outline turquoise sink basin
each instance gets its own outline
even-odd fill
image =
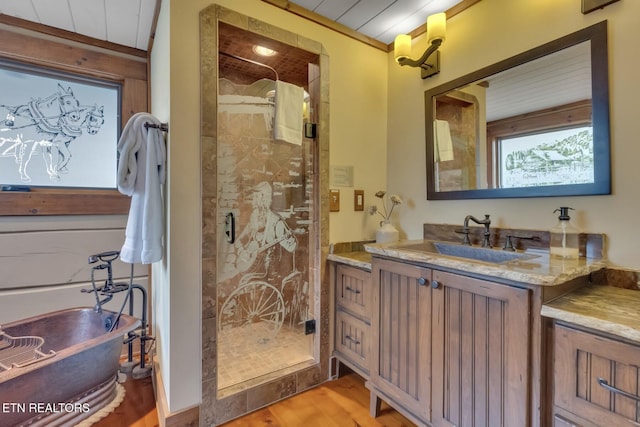
[[[533,258],[535,255],[528,254],[517,252],[471,246],[454,243],[431,241],[426,241],[419,243],[411,243],[404,245],[395,246],[392,248],[420,252],[444,255],[464,259],[497,264],[505,263],[516,260]]]

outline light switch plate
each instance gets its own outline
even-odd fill
[[[335,189],[331,189],[330,192],[329,198],[329,202],[330,212],[336,212],[340,210],[340,190]]]
[[[354,190],[354,211],[364,211],[364,190]]]

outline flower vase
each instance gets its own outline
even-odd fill
[[[394,242],[399,240],[399,231],[388,221],[382,221],[379,228],[376,232],[376,243],[381,243]]]

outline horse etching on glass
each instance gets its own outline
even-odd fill
[[[104,122],[104,107],[82,105],[75,97],[70,86],[66,90],[58,83],[58,91],[45,98],[32,99],[26,104],[14,106],[0,104],[7,112],[5,121],[0,123],[0,157],[13,157],[17,165],[21,181],[30,183],[31,179],[28,173],[28,165],[34,154],[42,153],[45,169],[51,181],[61,181],[60,173],[68,173],[67,166],[71,158],[70,143],[85,132],[90,135],[96,135]]]

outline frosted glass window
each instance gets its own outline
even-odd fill
[[[120,112],[121,84],[112,82],[86,78],[7,61],[0,61],[0,174],[0,186],[66,187],[107,189],[116,188],[117,155],[117,143],[120,131]]]
[[[529,135],[521,135],[499,139],[499,153],[500,187],[505,188],[594,183],[594,163],[593,132],[591,126],[557,130]]]

